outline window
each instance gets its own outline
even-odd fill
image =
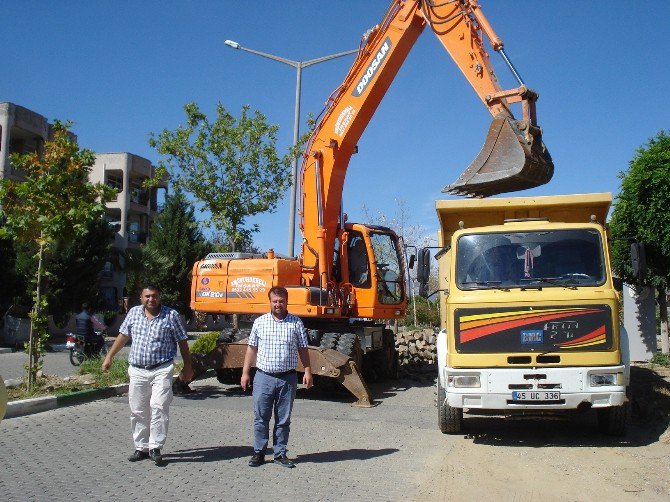
[[[524,287],[529,285],[547,287],[584,286],[595,286],[603,284],[605,280],[605,270],[603,249],[599,232],[591,229],[562,230],[463,235],[457,241],[456,276],[459,289],[475,289]]]
[[[401,266],[402,262],[398,253],[397,241],[390,234],[376,233],[370,233],[370,239],[374,255],[374,264],[377,281],[377,292],[380,303],[385,304],[398,304],[402,302],[404,298],[403,293],[403,287],[404,277]]]
[[[119,192],[123,192],[123,179],[122,175],[116,175],[107,173],[107,178],[106,185],[117,190]]]
[[[359,232],[351,231],[349,235],[347,246],[349,281],[353,286],[360,287],[369,287],[371,283],[369,269],[369,262],[367,252],[363,235]]]

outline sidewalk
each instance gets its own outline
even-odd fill
[[[43,396],[29,399],[8,402],[4,420],[8,419],[32,414],[67,406],[72,406],[110,397],[121,395],[128,392],[128,383],[120,384],[110,387],[91,389],[79,391],[67,394]]]

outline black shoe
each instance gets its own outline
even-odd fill
[[[163,457],[161,454],[161,450],[157,448],[155,449],[150,449],[149,453],[149,457],[153,460],[156,465],[160,465],[164,464]]]
[[[255,452],[253,456],[251,458],[248,463],[249,466],[253,467],[257,467],[265,463],[265,456],[263,453],[259,452]]]
[[[149,458],[149,453],[139,450],[135,450],[133,454],[129,457],[128,456],[128,461],[135,462]]]
[[[288,468],[294,468],[295,464],[284,454],[282,455],[274,458],[274,463]]]

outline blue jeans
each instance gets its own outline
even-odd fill
[[[278,457],[286,454],[290,428],[290,420],[292,408],[296,393],[297,383],[297,373],[280,376],[273,376],[257,371],[254,377],[253,386],[254,421],[254,451],[265,454],[269,439],[269,423],[274,410],[275,422],[273,432],[273,441],[274,457]]]

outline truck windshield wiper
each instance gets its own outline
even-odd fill
[[[561,282],[558,278],[552,277],[534,277],[532,278],[521,278],[520,281],[526,283],[537,282],[541,283],[545,283],[554,285],[564,287],[571,289],[578,289],[573,285],[569,285],[564,282]]]
[[[461,285],[466,286],[470,285],[483,286],[494,286],[496,289],[507,290],[510,288],[501,286],[502,281],[496,280],[498,281],[488,280],[486,281],[467,281],[461,282]]]

